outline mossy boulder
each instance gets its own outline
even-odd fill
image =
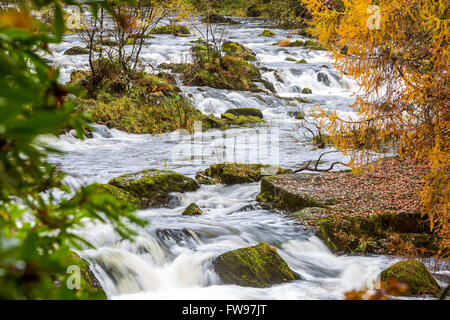
[[[198,205],[194,203],[192,203],[183,211],[182,215],[192,216],[195,215],[200,215],[204,212],[198,207]]]
[[[184,192],[195,191],[199,188],[199,184],[195,180],[172,171],[153,169],[148,169],[135,173],[126,174],[113,179],[108,183],[111,185],[124,190],[140,200],[141,205],[147,207],[161,207],[166,205],[170,199],[170,192]]]
[[[262,288],[295,280],[299,280],[302,278],[291,269],[287,264],[278,254],[276,249],[264,242],[255,246],[243,248],[224,253],[217,258],[214,262],[214,269],[221,279],[226,284],[234,284],[242,286]]]
[[[166,26],[159,26],[151,29],[149,33],[152,34],[172,34],[177,36],[190,35],[190,31],[188,27],[184,25],[168,25]]]
[[[280,174],[291,172],[290,170],[287,170],[280,167],[274,167],[269,165],[259,164],[251,164],[229,163],[213,164],[204,171],[197,173],[196,177],[200,183],[211,184],[217,183],[232,184],[250,183],[260,181],[265,175]]]
[[[247,108],[243,107],[245,108],[237,108],[229,109],[224,113],[228,114],[232,114],[238,116],[252,116],[257,117],[263,119],[263,114],[261,111],[261,110],[254,108]]]
[[[78,46],[75,46],[70,48],[64,52],[64,55],[76,55],[89,54],[89,49]]]
[[[222,47],[222,51],[229,55],[241,58],[247,61],[256,61],[256,54],[251,50],[242,44],[236,42],[228,41],[224,43]]]
[[[402,294],[405,296],[417,296],[428,295],[439,296],[442,292],[442,290],[437,282],[423,263],[417,260],[407,260],[396,263],[380,273],[380,280],[384,282],[389,286],[389,279],[394,279],[401,283],[405,284],[408,286],[407,290]]]
[[[252,124],[264,123],[265,121],[262,119],[258,117],[254,116],[235,115],[231,113],[225,113],[221,115],[221,117],[227,124],[232,125],[239,125],[237,126]]]
[[[114,186],[110,184],[102,184],[99,183],[95,184],[98,191],[96,192],[101,193],[103,193],[112,195],[116,200],[126,202],[133,205],[134,206],[139,209],[143,209],[147,207],[147,204],[140,199],[140,198],[135,196],[129,192],[125,191],[125,190]]]
[[[262,30],[264,31],[260,34],[259,35],[259,36],[270,37],[274,37],[276,35],[273,31],[269,30],[265,29],[267,30]]]
[[[297,60],[293,58],[289,57],[288,57],[284,60],[287,61],[292,62],[296,62]]]
[[[319,201],[310,195],[296,188],[297,185],[302,185],[303,182],[308,182],[311,178],[310,174],[290,174],[286,175],[269,176],[262,178],[261,183],[260,192],[255,200],[266,203],[269,202],[275,207],[281,209],[292,211],[300,210],[307,207],[322,207],[334,203],[334,199],[331,198],[324,201]],[[291,184],[285,182],[287,181],[296,182]]]
[[[312,94],[312,90],[309,88],[302,88],[304,89],[300,92],[303,94]]]
[[[302,59],[296,62],[299,64],[307,64],[307,61],[304,59]]]
[[[93,273],[90,269],[90,263],[82,258],[75,252],[70,252],[69,258],[68,265],[74,265],[78,266],[81,274],[80,284],[81,288],[76,290],[79,290],[79,298],[85,300],[106,300],[107,297],[103,289]]]

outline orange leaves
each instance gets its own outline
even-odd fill
[[[31,32],[35,30],[32,20],[30,16],[27,12],[15,10],[16,9],[11,9],[0,13],[0,28],[13,28],[26,30]]]
[[[405,284],[399,282],[393,278],[388,279],[388,283],[382,282],[381,281],[380,288],[373,291],[366,290],[364,291],[359,291],[355,290],[345,293],[346,300],[387,300],[393,297],[401,296],[405,292],[408,290],[408,286]]]
[[[334,46],[333,53],[336,69],[357,80],[361,88],[352,107],[360,114],[360,120],[353,121],[341,119],[333,114],[316,113],[317,118],[326,118],[327,127],[337,148],[352,157],[353,168],[359,169],[371,152],[380,152],[373,142],[378,141],[384,144],[392,143],[391,147],[403,157],[428,164],[429,169],[422,194],[422,210],[429,215],[431,222],[443,240],[443,252],[449,249],[448,244],[450,237],[450,218],[448,213],[450,168],[450,122],[450,65],[450,40],[449,0],[385,0],[377,1],[380,17],[380,29],[370,27],[370,23],[364,24],[376,11],[369,0],[347,0],[333,1],[305,0],[312,15],[313,32],[323,44]],[[354,139],[353,135],[347,134],[356,131],[361,139]],[[362,149],[357,148],[361,142],[365,142]]]

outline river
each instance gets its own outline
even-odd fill
[[[137,215],[150,221],[147,227],[138,229],[139,234],[135,242],[126,241],[117,236],[109,225],[90,225],[78,231],[98,248],[84,250],[79,253],[91,262],[93,270],[109,299],[342,299],[346,291],[371,287],[378,272],[399,259],[385,256],[336,256],[309,230],[287,216],[260,207],[255,200],[259,187],[258,183],[230,186],[218,185],[201,187],[198,191],[175,195],[169,208],[140,210]],[[307,112],[316,103],[328,110],[337,110],[341,116],[355,115],[348,106],[353,102],[352,91],[357,89],[355,82],[339,74],[334,68],[326,51],[307,50],[302,47],[282,48],[271,44],[287,38],[289,31],[270,28],[278,34],[275,38],[257,37],[267,27],[265,20],[236,18],[243,23],[230,26],[229,39],[244,44],[257,54],[257,65],[267,68],[262,77],[273,83],[279,97],[266,94],[193,87],[181,87],[201,112],[218,116],[230,107],[251,107],[261,109],[268,124],[262,127],[215,130],[189,135],[178,133],[155,135],[134,135],[97,125],[94,138],[81,141],[68,134],[46,140],[53,146],[66,152],[61,155],[51,155],[50,160],[70,175],[66,181],[74,185],[105,182],[118,175],[149,168],[169,169],[192,177],[212,163],[228,161],[278,164],[286,168],[294,168],[305,161],[317,158],[321,153],[333,149],[317,150],[312,146],[307,132],[294,117],[297,111]],[[274,246],[292,269],[304,279],[262,289],[222,284],[212,268],[212,259],[227,251],[256,244],[263,240]],[[176,37],[169,35],[157,35],[142,50],[141,58],[145,64],[158,65],[163,62],[181,62],[189,60],[190,41],[198,39],[200,35],[194,31],[191,37]],[[66,56],[62,52],[75,45],[82,45],[76,34],[66,36],[61,44],[53,47],[52,61],[62,69],[61,81],[66,83],[72,70],[88,67],[86,55]],[[200,216],[181,216],[183,209],[194,201],[205,212]],[[342,154],[334,153],[325,159],[323,165],[338,160],[346,160]],[[311,103],[300,103],[280,98],[305,97]],[[307,60],[306,64],[285,61],[288,57]],[[311,95],[300,94],[305,86],[313,90]],[[307,38],[295,35],[291,40]]]

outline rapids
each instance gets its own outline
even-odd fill
[[[259,188],[257,184],[203,186],[196,192],[175,195],[170,208],[140,210],[137,215],[151,221],[147,227],[138,229],[139,235],[134,243],[118,237],[109,225],[90,225],[77,232],[98,247],[94,250],[84,250],[79,253],[91,261],[93,270],[110,299],[343,299],[345,291],[372,287],[378,272],[396,261],[396,258],[381,256],[334,256],[311,231],[285,216],[260,207],[255,200]],[[219,115],[231,107],[252,107],[262,110],[268,126],[199,132],[192,135],[180,133],[153,135],[134,135],[97,125],[94,138],[80,141],[68,133],[57,138],[45,137],[46,142],[66,152],[61,155],[51,155],[50,160],[70,175],[66,181],[74,186],[96,182],[104,183],[118,175],[149,168],[169,169],[192,177],[212,163],[228,161],[277,164],[287,168],[294,168],[307,160],[316,159],[321,153],[333,149],[315,150],[312,146],[307,131],[299,126],[294,111],[307,112],[316,103],[329,110],[337,110],[341,116],[355,116],[349,106],[353,101],[351,92],[358,89],[354,81],[341,75],[334,69],[327,52],[306,50],[302,47],[282,48],[271,44],[287,37],[289,31],[271,28],[278,34],[275,38],[257,37],[267,26],[265,20],[236,18],[243,23],[230,26],[229,38],[247,46],[257,54],[257,66],[266,67],[263,77],[274,85],[277,96],[199,87],[182,87],[183,91],[203,113]],[[212,260],[223,252],[255,244],[263,240],[274,246],[292,269],[302,276],[302,280],[260,289],[221,284],[212,267]],[[156,66],[163,62],[180,62],[189,60],[190,41],[198,39],[200,35],[194,31],[192,36],[179,38],[168,35],[157,35],[142,50],[141,58],[145,64]],[[61,81],[66,83],[72,70],[88,67],[86,55],[64,57],[63,52],[72,46],[83,45],[76,34],[66,36],[62,43],[53,47],[53,55],[47,57],[61,68]],[[194,201],[204,212],[202,216],[181,216],[183,209]],[[338,160],[346,160],[342,154],[335,153],[328,156],[323,165]],[[310,99],[311,103],[300,103],[282,98],[302,97]],[[286,61],[287,57],[307,60],[307,65]],[[313,95],[300,94],[303,87],[312,88]],[[306,38],[296,35],[292,40]],[[323,82],[323,73],[328,80]],[[278,77],[270,69],[276,70]]]

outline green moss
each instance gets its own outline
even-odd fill
[[[292,47],[298,47],[306,45],[304,44],[306,43],[301,40],[297,40],[292,42],[291,42],[289,46]]]
[[[85,300],[106,300],[107,298],[105,293],[98,282],[94,275],[90,269],[90,265],[88,261],[82,259],[79,255],[72,251],[69,257],[68,265],[75,265],[80,268],[81,278],[81,288],[79,289],[80,293],[80,299]]]
[[[274,37],[276,35],[273,31],[269,30],[265,29],[267,30],[262,30],[264,31],[260,34],[259,35],[259,36],[270,37]]]
[[[64,52],[64,55],[76,55],[89,54],[89,49],[84,48],[79,46],[75,46],[70,48]]]
[[[407,291],[402,294],[406,296],[415,296],[430,295],[439,296],[442,291],[439,285],[423,263],[417,260],[405,260],[397,263],[380,273],[380,279],[388,285],[389,279],[395,279],[399,282],[406,284],[408,287]]]
[[[103,184],[97,183],[96,186],[98,188],[98,192],[112,195],[116,199],[120,201],[126,202],[131,204],[137,208],[145,208],[146,206],[140,200],[140,199],[134,196],[130,193],[124,190],[109,184]]]
[[[302,59],[296,62],[299,64],[307,64],[307,61],[304,59]]]
[[[196,191],[199,187],[198,183],[194,180],[172,171],[166,171],[155,169],[148,169],[135,173],[126,174],[113,179],[108,183],[114,186],[128,192],[141,200],[142,204],[144,204],[148,207],[160,207],[166,205],[170,198],[169,193],[174,192],[183,192]]]
[[[301,120],[305,119],[305,118],[304,114],[299,114],[295,116],[295,119]]]
[[[259,109],[253,108],[244,107],[242,108],[237,108],[229,109],[224,113],[227,114],[231,114],[237,116],[241,116],[239,115],[246,116],[252,116],[257,117],[263,119],[263,114]]]
[[[304,43],[305,48],[311,50],[326,50],[326,47],[323,46],[316,42],[312,40],[306,40]]]
[[[334,202],[333,198],[324,202],[320,202],[305,194],[293,189],[291,190],[290,186],[283,183],[283,176],[270,176],[262,178],[261,182],[260,193],[257,197],[257,200],[261,202],[271,202],[273,206],[280,209],[293,211],[300,210],[307,207],[322,207]],[[296,175],[288,175],[292,177]]]
[[[293,58],[289,57],[288,57],[284,60],[287,61],[292,62],[296,62],[297,60]]]
[[[203,213],[201,209],[199,208],[197,204],[193,203],[192,203],[183,211],[182,215],[192,216],[195,215],[201,215]]]
[[[167,26],[160,26],[153,28],[150,30],[150,34],[171,34],[179,36],[184,35],[189,35],[190,33],[189,29],[187,26],[183,25],[169,25]]]
[[[303,94],[312,94],[312,90],[309,88],[302,88],[304,89],[300,92]]]
[[[214,266],[215,270],[225,284],[236,284],[242,286],[256,287],[261,288],[276,284],[284,283],[289,281],[301,279],[300,276],[290,269],[286,262],[278,255],[277,250],[266,243],[262,242],[256,246],[238,249],[233,251],[227,252],[219,256],[214,262]]]
[[[247,61],[256,61],[256,54],[248,48],[240,43],[228,41],[224,43],[222,47],[222,51],[226,53],[227,55],[236,57],[241,58]]]
[[[269,165],[257,164],[224,163],[211,165],[203,172],[196,173],[202,180],[205,176],[211,178],[213,183],[220,182],[226,184],[231,184],[250,183],[260,181],[264,175],[271,174],[279,174],[291,172],[280,167],[273,167]]]

